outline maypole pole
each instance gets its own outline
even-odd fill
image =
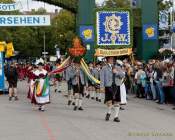
[[[88,62],[92,62],[93,61],[95,49],[94,48],[94,18],[95,0],[78,0],[78,9],[76,23],[76,30],[77,34],[82,40],[87,50],[87,52],[85,56],[85,60]]]

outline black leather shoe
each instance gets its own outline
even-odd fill
[[[120,107],[120,110],[126,110],[122,107]]]
[[[79,107],[78,110],[82,111],[85,110],[81,107]]]
[[[120,122],[119,118],[117,117],[118,118],[114,118],[114,122]]]
[[[105,119],[107,121],[109,121],[110,117],[110,114],[107,113]]]
[[[39,110],[42,112],[43,112],[46,110],[44,109]]]
[[[75,104],[73,101],[72,105],[74,106]]]
[[[98,101],[98,98],[96,96],[96,101]]]
[[[74,109],[75,112],[77,110],[77,106],[75,106]]]
[[[9,97],[9,101],[12,101],[12,97]]]
[[[91,97],[92,100],[94,100],[94,97]]]
[[[20,100],[19,99],[16,95],[15,100],[16,101]]]
[[[100,102],[101,102],[101,99],[97,100]]]
[[[90,97],[90,95],[88,95],[85,97],[89,99]]]
[[[68,106],[70,106],[72,102],[73,101],[68,101]]]

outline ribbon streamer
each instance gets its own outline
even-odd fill
[[[66,60],[62,62],[62,64],[57,67],[57,69],[61,68],[66,65],[69,61],[70,60],[70,56],[66,59],[64,59]]]
[[[90,80],[97,84],[100,84],[100,81],[95,78],[95,77],[90,74],[90,71],[88,67],[87,66],[87,65],[83,59],[81,59],[80,63],[82,67],[83,70]]]
[[[49,73],[51,74],[57,74],[63,72],[66,68],[70,66],[71,65],[67,65],[67,66],[59,68],[57,68],[57,69],[52,71],[52,72]]]
[[[51,71],[50,74],[57,74],[62,72],[70,65],[68,63],[70,59],[70,55],[66,60],[62,62],[62,64],[58,66],[55,70]]]

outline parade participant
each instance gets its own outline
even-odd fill
[[[47,77],[48,72],[47,71],[43,69],[43,63],[40,62],[36,65],[38,65],[38,69],[34,71],[35,79],[35,88],[34,97],[32,101],[32,103],[37,104],[35,105],[39,105],[39,110],[41,111],[45,111],[45,105],[49,103],[50,103],[50,89]]]
[[[120,86],[120,95],[121,99],[120,106],[120,110],[124,110],[124,108],[122,106],[127,104],[126,97],[126,88],[125,83],[126,79],[126,70],[124,66],[124,63],[120,60],[118,60],[116,61],[117,65],[116,63],[117,72],[118,70],[121,74],[122,72],[124,76],[125,75],[123,78],[124,79],[120,79],[123,81]]]
[[[125,63],[125,67],[123,68],[125,68],[126,76],[125,84],[126,88],[126,93],[128,93],[126,94],[131,93],[131,85],[132,87],[131,76],[132,70],[130,64],[129,63]]]
[[[8,64],[7,67],[5,69],[5,75],[7,79],[9,86],[9,101],[13,100],[12,99],[13,96],[17,102],[18,98],[17,93],[17,87],[18,75],[17,70],[15,64],[16,63],[13,63],[9,66]]]
[[[52,84],[54,88],[55,94],[57,91],[58,86],[57,83],[58,85],[58,80],[55,75],[53,75],[49,78],[51,78]],[[55,71],[57,67],[56,64],[53,64],[52,67],[52,72],[54,69]]]
[[[61,93],[61,82],[63,77],[63,73],[60,73],[55,75],[55,81],[56,79],[55,83],[56,81],[55,85],[56,84],[55,86],[57,86],[55,90],[56,93],[58,90],[58,93]],[[61,63],[61,59],[58,59],[57,62],[56,67],[58,67]]]
[[[72,75],[70,76],[72,80],[73,90],[74,95],[75,99],[75,104],[74,111],[78,110],[77,109],[79,110],[83,110],[82,105],[83,101],[84,87],[85,86],[87,82],[86,82],[84,73],[83,72],[80,67],[80,64],[79,63],[75,63],[75,64],[70,74]]]
[[[35,81],[36,77],[35,74],[34,74],[37,69],[37,66],[35,65],[31,66],[28,68],[28,80],[29,84],[28,99],[30,99],[32,104],[33,103],[35,102],[34,94],[35,86]]]
[[[112,109],[114,106],[115,113],[114,118],[114,122],[120,122],[119,116],[120,104],[121,99],[120,96],[120,85],[124,82],[122,81],[125,75],[122,72],[118,71],[117,67],[114,64],[114,57],[107,57],[107,64],[102,68],[100,76],[100,81],[101,81],[100,85],[101,91],[105,91],[105,102],[107,105],[108,109],[105,120],[108,121],[109,121],[111,114]]]
[[[100,80],[100,75],[101,67],[100,63],[97,63],[95,69],[94,67],[93,75],[96,79]],[[100,91],[100,85],[96,84],[98,85],[95,85],[96,97],[96,101],[97,101],[101,102],[101,98],[102,94]]]
[[[91,99],[95,99],[95,92],[94,83],[88,79],[88,89],[86,97],[87,98],[89,99],[91,96]],[[89,63],[89,66],[90,74],[93,75],[93,69],[94,71],[93,64],[91,63]]]
[[[73,69],[73,65],[74,65],[72,62],[71,64],[66,70],[66,75],[65,73],[66,77],[66,78],[68,89],[68,105],[71,105],[72,102],[74,106],[75,103],[74,102],[74,97],[72,91],[72,83],[71,74]]]

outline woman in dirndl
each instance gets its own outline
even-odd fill
[[[32,104],[33,103],[39,106],[39,111],[45,111],[45,105],[50,103],[50,89],[49,85],[48,72],[44,69],[43,68],[43,63],[40,62],[38,65],[38,69],[34,71],[35,79],[35,87],[33,96],[32,100]]]

